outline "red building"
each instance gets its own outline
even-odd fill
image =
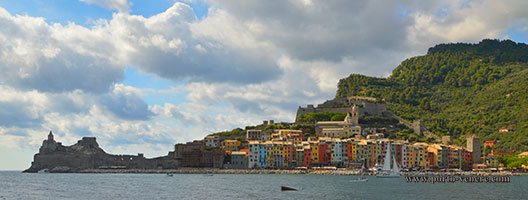
[[[495,153],[493,149],[494,145],[496,144],[496,140],[489,140],[484,142],[484,147],[490,148],[491,150],[489,154],[487,155],[494,155]]]
[[[311,165],[311,158],[310,151],[312,151],[308,148],[306,148],[305,150],[304,148],[304,152],[303,165],[305,167],[310,167]]]
[[[329,165],[331,160],[331,149],[330,149],[328,144],[324,142],[320,142],[322,143],[319,143],[318,154],[319,159],[319,163],[317,163],[321,166]]]

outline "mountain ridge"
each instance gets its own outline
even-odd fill
[[[406,59],[398,66],[388,78],[369,77],[357,74],[353,74],[339,81],[336,97],[353,96],[371,96],[383,99],[387,102],[389,110],[406,119],[421,119],[429,130],[438,135],[450,135],[458,139],[458,143],[463,143],[464,135],[476,134],[485,140],[498,140],[497,149],[508,151],[523,151],[528,150],[528,113],[528,95],[525,90],[528,86],[528,45],[507,40],[493,40],[487,39],[475,44],[462,43],[450,44],[440,44],[430,48],[427,54]],[[507,128],[508,132],[498,133],[500,128]]]

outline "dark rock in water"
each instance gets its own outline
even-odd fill
[[[297,189],[285,186],[281,186],[281,191],[299,191]]]

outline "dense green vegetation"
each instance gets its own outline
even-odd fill
[[[399,122],[397,119],[390,117],[382,115],[364,115],[366,116],[361,116],[359,119],[359,123],[362,124],[368,124],[370,128],[371,127],[386,127],[399,124]]]
[[[256,126],[246,126],[245,129],[240,128],[236,128],[232,130],[215,133],[210,135],[219,136],[228,139],[245,140],[247,130],[257,129],[268,135],[272,134],[274,130],[285,129],[302,130],[305,136],[315,136],[315,129],[314,125],[309,123],[307,124],[294,124],[282,122],[281,123],[277,123],[266,125],[261,124]]]
[[[498,139],[497,149],[523,151],[528,149],[528,45],[513,42],[509,40],[502,41],[496,40],[484,40],[477,44],[441,44],[429,49],[427,55],[410,58],[404,61],[395,69],[389,78],[377,78],[354,74],[339,81],[336,97],[343,97],[355,95],[376,97],[387,101],[389,110],[408,120],[421,119],[429,130],[438,135],[452,135],[460,142],[465,142],[462,136],[474,133],[480,136],[483,140]],[[497,130],[503,127],[508,128],[512,131],[500,134]]]
[[[500,163],[504,164],[507,169],[521,169],[522,167],[522,165],[528,166],[528,157],[526,156],[501,156],[503,157],[498,157]]]
[[[300,114],[297,116],[297,120],[300,122],[310,123],[314,123],[318,121],[343,121],[345,118],[347,114],[345,113],[336,113],[325,112],[321,113],[312,113]]]

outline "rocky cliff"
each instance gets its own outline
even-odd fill
[[[23,172],[37,172],[45,169],[51,172],[76,172],[80,170],[91,169],[159,169],[176,168],[178,164],[176,160],[168,156],[166,156],[150,159],[145,158],[143,154],[133,155],[114,155],[106,153],[98,144],[95,137],[84,137],[75,144],[71,146],[65,146],[61,143],[55,141],[51,130],[46,141],[45,139],[39,150],[39,153],[35,154],[31,167]]]

